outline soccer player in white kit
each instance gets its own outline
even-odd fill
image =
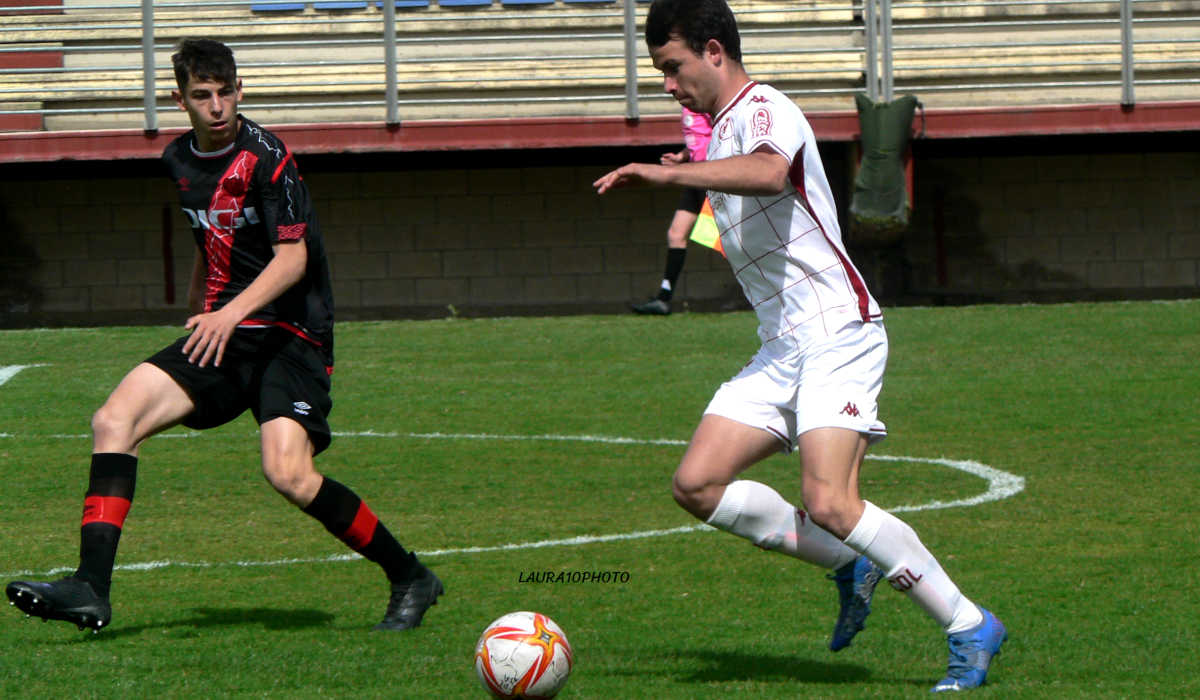
[[[879,575],[923,608],[946,632],[950,651],[948,673],[932,690],[961,690],[983,685],[992,658],[1008,635],[999,619],[964,596],[908,524],[859,497],[858,474],[868,446],[887,435],[877,416],[877,402],[888,350],[881,312],[844,249],[833,199],[811,128],[798,107],[778,90],[750,80],[741,63],[740,39],[734,17],[724,0],[654,0],[646,20],[646,39],[655,67],[664,73],[665,87],[684,107],[714,116],[707,161],[668,166],[633,162],[601,177],[594,184],[600,194],[632,184],[707,188],[727,258],[758,318],[762,346],[748,365],[716,391],[673,477],[676,502],[695,516],[758,545],[833,570],[842,606],[830,646],[835,651],[846,646],[863,625]],[[779,450],[800,452],[804,509],[795,507],[769,486],[737,475]]]

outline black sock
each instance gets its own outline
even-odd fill
[[[664,283],[658,294],[657,298],[664,301],[669,301],[673,298],[673,293],[682,270],[684,266],[687,250],[686,248],[668,248],[667,258],[664,275]]]
[[[317,520],[332,534],[367,559],[380,565],[391,582],[405,582],[411,580],[418,570],[419,562],[414,554],[405,550],[360,498],[350,489],[335,480],[325,477],[314,499],[303,511]]]
[[[81,526],[80,563],[74,576],[90,583],[98,596],[107,597],[111,586],[111,577],[123,524],[133,498],[136,481],[137,457],[121,453],[97,453],[92,455],[91,467]]]

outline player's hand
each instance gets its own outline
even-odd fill
[[[236,316],[225,312],[225,308],[214,312],[204,313],[191,316],[184,325],[191,333],[181,351],[188,356],[188,362],[205,368],[211,360],[214,367],[219,367],[228,342],[240,321]]]
[[[657,176],[664,166],[641,163],[630,163],[599,178],[593,184],[598,194],[602,195],[611,190],[617,188],[638,185],[659,183],[661,178]]]
[[[660,164],[665,166],[676,165],[686,162],[690,159],[686,150],[682,150],[684,151],[665,153],[660,156]]]

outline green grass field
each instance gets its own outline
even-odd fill
[[[752,315],[735,313],[653,319],[622,316],[340,324],[332,426],[339,435],[317,465],[357,490],[397,535],[441,575],[448,592],[416,631],[393,634],[370,632],[387,602],[384,577],[273,492],[259,474],[256,425],[248,418],[200,435],[179,429],[146,443],[114,578],[112,626],[97,635],[7,612],[0,614],[0,697],[482,698],[472,667],[472,647],[485,624],[506,611],[539,609],[564,626],[578,659],[563,698],[922,698],[945,670],[945,638],[905,597],[881,585],[868,626],[851,648],[834,655],[825,648],[836,610],[835,590],[819,570],[705,529],[645,537],[694,523],[669,497],[669,479],[699,414],[718,383],[737,371],[757,347]],[[880,406],[891,435],[875,452],[896,457],[974,461],[1025,480],[1017,495],[968,506],[925,508],[934,501],[972,500],[990,488],[980,477],[928,461],[867,460],[863,494],[884,508],[899,507],[966,594],[998,612],[1011,632],[980,698],[1143,698],[1200,696],[1200,585],[1192,577],[1199,552],[1200,301],[895,309],[886,312],[893,352]],[[87,478],[89,417],[128,369],[181,332],[160,327],[0,331],[0,368],[32,364],[0,383],[1,580],[59,575],[76,564],[79,516]],[[521,583],[528,571],[628,571],[627,583]],[[798,464],[780,455],[747,473],[797,499]],[[638,537],[555,544],[576,537],[622,534]]]

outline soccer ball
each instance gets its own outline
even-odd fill
[[[480,681],[495,698],[519,699],[552,698],[564,687],[573,664],[573,651],[562,629],[550,618],[540,613],[523,611],[505,614],[489,624],[480,637],[475,650],[475,668]]]

